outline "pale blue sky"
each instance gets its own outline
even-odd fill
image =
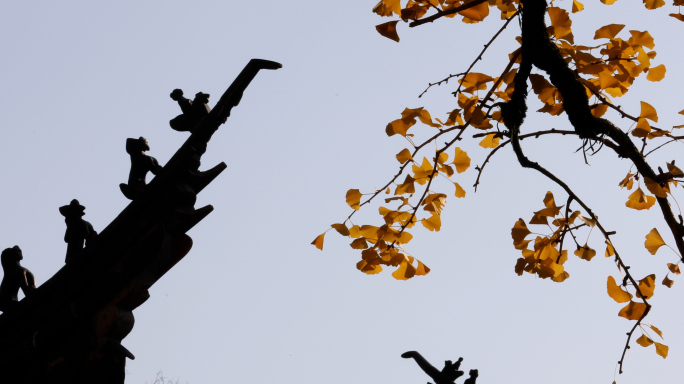
[[[418,350],[439,367],[443,360],[464,357],[462,369],[480,369],[479,383],[610,383],[631,323],[617,316],[620,306],[605,294],[607,275],[618,276],[612,262],[602,257],[602,242],[597,233],[590,237],[600,254],[589,263],[571,256],[566,266],[572,277],[561,285],[512,272],[519,253],[513,248],[509,230],[519,217],[530,218],[549,189],[563,202],[563,193],[543,177],[519,167],[508,148],[489,164],[477,194],[467,187],[467,199],[449,197],[440,234],[416,230],[409,250],[433,269],[429,276],[396,282],[389,273],[369,277],[354,269],[360,254],[348,247],[347,240],[330,231],[322,253],[309,244],[315,236],[350,213],[343,196],[349,187],[368,192],[383,185],[396,170],[395,154],[407,145],[399,137],[386,138],[384,127],[406,107],[426,106],[437,117],[456,107],[453,82],[417,99],[428,83],[465,70],[501,23],[494,16],[481,26],[446,20],[412,29],[400,23],[401,44],[379,37],[373,26],[385,21],[370,12],[375,1],[329,2],[291,1],[230,1],[4,2],[0,7],[0,111],[3,202],[0,206],[0,249],[18,244],[24,251],[25,263],[41,284],[64,264],[64,221],[57,208],[75,198],[87,207],[85,217],[100,232],[128,203],[117,187],[127,179],[129,161],[124,148],[127,137],[146,136],[153,156],[164,164],[187,137],[168,128],[168,121],[180,112],[168,95],[174,88],[211,94],[211,106],[252,57],[281,61],[284,69],[260,73],[228,121],[214,137],[203,160],[203,169],[225,160],[229,168],[199,196],[197,206],[212,204],[216,210],[189,233],[195,244],[190,253],[152,288],[150,300],[134,312],[137,325],[123,343],[138,358],[127,363],[127,384],[151,382],[158,371],[191,384],[240,383],[419,384],[428,380],[415,364],[399,357],[406,350]],[[623,207],[629,193],[616,187],[630,166],[604,150],[584,164],[576,139],[545,138],[522,142],[531,157],[564,177],[594,209],[609,229],[617,230],[616,245],[638,276],[654,273],[661,282],[667,263],[677,259],[665,248],[652,257],[643,247],[644,236],[655,226],[670,240],[656,212],[634,212]],[[588,0],[574,24],[576,41],[591,44],[594,30],[611,22],[628,24],[628,29],[649,29],[656,40],[657,62],[667,64],[666,80],[654,85],[641,78],[620,104],[637,115],[640,99],[657,106],[662,126],[682,125],[680,89],[684,76],[676,70],[682,59],[679,32],[684,24],[667,16],[672,7],[649,12],[625,0],[612,7]],[[682,280],[678,277],[672,290],[657,286],[649,320],[661,328],[671,349],[668,360],[636,345],[629,351],[619,383],[672,382],[679,378],[684,349]],[[498,75],[516,44],[514,22],[475,70]],[[564,116],[556,119],[529,117],[522,131],[569,127]],[[474,141],[461,144],[479,165],[487,153]],[[476,175],[472,169],[456,178],[464,187],[472,185]],[[661,161],[670,161],[682,152],[674,145]],[[377,220],[376,206],[359,217]],[[569,0],[556,2],[567,9]]]

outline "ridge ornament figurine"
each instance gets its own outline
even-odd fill
[[[129,137],[126,141],[126,152],[130,155],[131,163],[131,168],[129,173],[128,184],[121,183],[120,188],[122,192],[128,199],[133,200],[137,195],[141,193],[146,184],[145,179],[148,171],[155,175],[159,174],[162,168],[154,157],[145,154],[145,152],[150,150],[149,143],[143,136],[137,139]]]
[[[67,228],[65,233],[64,240],[68,245],[66,254],[65,263],[69,263],[71,261],[81,253],[84,247],[98,235],[91,224],[83,219],[85,207],[81,205],[75,198],[69,204],[59,208],[60,213],[65,217],[65,221]]]
[[[29,270],[21,266],[20,262],[23,258],[21,249],[15,245],[14,247],[5,249],[0,256],[0,260],[4,273],[2,281],[0,284],[0,310],[5,312],[18,302],[18,292],[20,287],[26,297],[36,290],[36,285],[34,276]]]
[[[211,108],[208,106],[209,96],[211,95],[199,92],[195,95],[195,99],[191,101],[183,96],[183,91],[180,89],[176,89],[169,95],[173,100],[177,101],[181,109],[182,113],[169,122],[172,129],[179,131],[188,131],[192,132],[199,122],[201,120],[211,112]]]

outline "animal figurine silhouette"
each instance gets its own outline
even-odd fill
[[[169,95],[173,100],[177,101],[181,109],[182,113],[169,122],[172,129],[179,131],[193,131],[199,121],[210,113],[211,109],[208,105],[209,97],[210,95],[201,92],[197,93],[192,101],[184,97],[182,89],[176,89]]]
[[[459,358],[457,362],[453,363],[449,360],[445,361],[445,367],[440,371],[425,359],[421,354],[416,351],[408,351],[400,356],[404,358],[413,358],[422,370],[435,381],[435,384],[454,384],[456,379],[464,374],[464,372],[459,370],[463,358]],[[469,384],[475,384],[474,383],[467,383]]]
[[[65,217],[65,221],[67,228],[65,233],[64,240],[68,245],[66,254],[65,263],[68,263],[76,258],[82,251],[84,247],[98,235],[91,224],[83,219],[85,207],[81,205],[75,198],[69,204],[59,208],[60,213]]]
[[[478,370],[476,369],[471,369],[469,372],[470,377],[469,378],[465,380],[463,384],[476,384],[476,380],[478,376]]]
[[[36,289],[36,285],[34,275],[27,269],[21,266],[20,262],[23,258],[22,251],[17,245],[12,248],[8,248],[3,251],[0,256],[0,260],[4,273],[2,281],[0,284],[0,310],[5,312],[15,305],[18,301],[18,292],[20,288],[25,296],[29,296]]]
[[[129,173],[128,184],[120,183],[120,188],[122,192],[127,198],[132,200],[141,193],[146,185],[145,179],[148,172],[156,175],[160,172],[162,168],[154,157],[146,155],[145,152],[150,150],[149,143],[143,136],[137,139],[131,138],[126,139],[126,152],[130,155],[131,163],[131,168]]]

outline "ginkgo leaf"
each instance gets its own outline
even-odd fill
[[[405,148],[396,155],[397,160],[402,164],[406,162],[406,161],[413,160],[411,153],[408,149]]]
[[[656,353],[664,358],[668,357],[669,347],[660,343],[656,342],[654,342],[656,349]]]
[[[382,0],[373,8],[373,12],[378,14],[382,16],[391,16],[393,13],[399,15],[401,14],[401,0]]]
[[[358,211],[360,207],[360,200],[362,196],[362,195],[358,189],[349,189],[346,195],[346,201],[349,206]]]
[[[613,256],[615,253],[614,247],[612,245],[607,239],[606,242],[606,247],[605,256],[608,257]]]
[[[396,30],[396,26],[399,20],[396,20],[381,24],[376,25],[376,29],[381,35],[397,42],[401,41]]]
[[[644,46],[652,50],[655,46],[653,38],[648,31],[641,32],[634,30],[629,31],[632,36],[628,41],[629,44],[633,46]]]
[[[640,280],[638,285],[637,296],[638,298],[642,298],[648,299],[652,297],[654,293],[655,285],[656,287],[655,280],[655,274],[651,274]]]
[[[643,0],[645,5],[647,9],[652,10],[652,9],[656,9],[665,5],[665,1],[663,0]]]
[[[418,265],[416,268],[415,273],[416,276],[421,276],[426,275],[430,272],[430,268],[429,268],[419,260],[416,260],[416,261]]]
[[[484,148],[496,148],[498,145],[500,140],[499,136],[495,133],[491,133],[491,134],[486,135],[484,139],[479,143],[480,146]]]
[[[652,193],[658,197],[665,198],[667,197],[668,189],[663,187],[662,186],[651,179],[647,177],[644,177],[644,182],[648,190]]]
[[[627,187],[628,190],[631,190],[632,187],[634,174],[630,173],[628,173],[626,177],[619,183],[619,187],[620,186],[622,190],[622,188]]]
[[[414,181],[415,181],[411,175],[407,175],[407,176],[404,182],[400,185],[398,185],[395,191],[395,195],[410,194],[416,193],[415,192],[415,188]]]
[[[684,15],[682,14],[677,14],[671,13],[673,14],[669,14],[669,16],[673,17],[679,20],[684,22]]]
[[[584,246],[578,249],[573,253],[582,259],[589,261],[596,255],[596,251],[585,244]]]
[[[657,327],[653,325],[649,322],[648,325],[656,334],[658,334],[661,339],[663,338],[663,334],[662,333]]]
[[[654,122],[658,122],[658,118],[657,113],[654,107],[647,103],[643,101],[641,101],[641,112],[639,117],[645,118],[650,120]]]
[[[665,77],[666,69],[665,65],[662,64],[658,66],[650,68],[647,76],[647,80],[654,82],[656,82],[660,81]]]
[[[433,214],[430,218],[426,219],[422,219],[421,222],[425,228],[431,231],[439,231],[441,228],[441,219],[439,214]]]
[[[630,300],[629,304],[622,308],[618,314],[618,316],[625,318],[629,320],[639,320],[644,314],[647,308],[646,304],[642,303],[637,303]]]
[[[680,177],[684,176],[684,172],[677,167],[673,164],[668,162],[666,162],[667,167],[669,172],[671,173],[673,177]]]
[[[595,39],[605,38],[612,39],[625,27],[625,25],[619,24],[611,24],[600,28],[596,32],[594,38]]]
[[[674,281],[670,279],[666,276],[662,282],[663,285],[668,287],[669,288],[673,287]]]
[[[637,339],[636,342],[638,344],[642,346],[643,347],[647,347],[653,344],[654,342],[648,337],[644,334],[642,334],[642,336]]]
[[[668,263],[667,265],[669,270],[673,273],[679,275],[681,272],[678,264]]]
[[[458,198],[463,198],[466,196],[466,192],[458,183],[454,182],[455,188],[455,196]]]
[[[609,296],[619,303],[629,302],[633,296],[628,292],[627,292],[617,285],[615,280],[612,276],[608,276],[607,285],[607,291]]]
[[[576,13],[581,11],[584,9],[584,5],[578,1],[577,0],[573,0],[572,13]]]
[[[645,246],[648,251],[653,255],[655,255],[658,249],[662,246],[666,244],[659,233],[655,227],[646,236]]]
[[[345,224],[332,224],[331,227],[337,231],[339,233],[344,236],[349,236],[350,234],[349,230],[346,226]]]
[[[647,195],[639,188],[629,195],[628,200],[625,205],[630,208],[638,210],[650,209],[654,205],[656,201],[655,197]]]
[[[314,239],[314,240],[311,244],[313,245],[320,250],[323,250],[323,246],[324,238],[326,232],[323,233]]]
[[[513,239],[513,243],[516,249],[522,249],[527,246],[527,242],[523,245],[526,235],[527,236],[531,233],[527,227],[523,219],[519,219],[519,220],[515,222],[514,226],[511,231],[511,234]]]
[[[367,242],[364,238],[358,238],[351,242],[350,245],[353,249],[359,249],[364,250],[362,249],[367,249],[369,246]]]
[[[413,277],[416,271],[414,266],[409,263],[405,260],[400,264],[398,269],[394,272],[392,274],[393,277],[398,280],[407,280]]]
[[[468,169],[472,160],[467,156],[467,152],[463,151],[458,147],[455,147],[455,153],[453,163],[456,167],[457,173],[461,173]]]
[[[476,22],[484,20],[489,14],[489,5],[486,1],[477,5],[464,10],[459,12],[460,15],[464,16],[464,21],[466,21],[465,19]]]

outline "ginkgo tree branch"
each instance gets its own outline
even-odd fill
[[[521,166],[535,170],[542,174],[565,190],[568,195],[579,204],[594,221],[613,250],[616,262],[625,274],[625,279],[631,282],[645,306],[645,310],[637,321],[634,328],[628,333],[628,340],[619,363],[621,374],[625,354],[634,331],[652,308],[640,290],[639,286],[610,240],[611,233],[605,230],[592,210],[561,179],[537,163],[530,160],[526,157],[520,145],[519,131],[526,115],[527,83],[532,64],[549,73],[552,83],[560,91],[564,101],[564,107],[578,135],[586,139],[594,139],[603,134],[608,134],[621,149],[631,144],[630,152],[633,158],[636,148],[626,135],[606,120],[592,117],[588,103],[588,98],[582,84],[567,66],[556,46],[549,38],[544,22],[547,4],[545,0],[525,0],[523,4],[522,31],[522,49],[523,59],[514,79],[514,91],[509,102],[501,105],[502,117],[510,133],[512,147]],[[637,169],[645,163],[642,157],[640,162],[634,161]],[[569,100],[579,92],[582,93],[580,99]],[[620,132],[622,136],[613,132],[612,128]],[[578,126],[579,123],[591,125]],[[542,58],[539,56],[552,56]]]
[[[523,61],[528,59],[537,67],[544,71],[549,75],[551,83],[558,89],[563,98],[563,107],[571,123],[580,136],[585,139],[596,139],[605,134],[617,144],[618,156],[629,158],[634,164],[641,175],[659,183],[665,181],[655,173],[628,135],[606,119],[598,118],[592,115],[584,85],[573,71],[569,68],[567,63],[562,56],[558,47],[549,37],[544,19],[546,14],[547,4],[545,0],[522,0],[523,7],[522,28]],[[684,256],[684,227],[677,221],[666,197],[655,196],[664,218],[671,231],[680,254]],[[517,109],[515,105],[510,105]]]
[[[473,0],[473,1],[463,4],[459,6],[442,11],[438,11],[437,13],[430,16],[415,21],[409,24],[409,27],[414,27],[434,21],[444,16],[455,14],[459,12],[473,7],[482,3],[486,2],[488,0]]]

